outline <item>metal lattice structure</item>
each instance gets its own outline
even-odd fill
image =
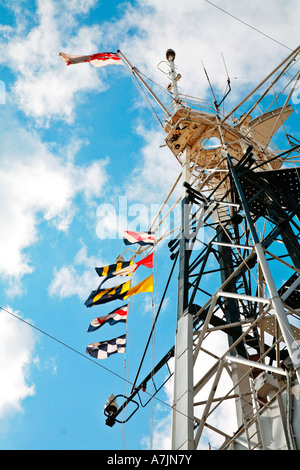
[[[300,51],[299,46],[227,115],[222,113],[220,104],[180,95],[177,86],[178,78],[174,63],[175,53],[171,50],[167,51],[167,59],[170,69],[172,103],[168,109],[155,97],[165,112],[164,123],[167,145],[182,168],[181,225],[178,234],[169,244],[171,256],[179,264],[177,325],[175,345],[152,372],[151,377],[174,356],[175,360],[172,424],[172,450],[195,450],[207,445],[206,430],[214,433],[223,441],[219,449],[300,449],[300,352],[299,348],[300,282],[300,189],[299,142],[286,131],[286,122],[293,112],[290,102],[299,79],[298,59]],[[151,375],[135,387],[120,409],[109,415],[109,425],[113,425],[119,413],[149,379]],[[228,425],[234,408],[236,430],[232,431]],[[125,60],[137,77],[138,72]],[[224,418],[219,420],[220,409]]]
[[[222,115],[215,100],[214,106],[200,100],[193,104],[179,95],[174,82],[174,112],[166,123],[167,144],[183,168],[182,231],[179,243],[179,295],[177,333],[175,353],[175,375],[172,449],[198,449],[205,429],[210,429],[224,438],[222,449],[298,449],[300,444],[299,427],[299,349],[300,329],[296,326],[299,322],[300,295],[298,288],[300,283],[299,206],[300,191],[299,184],[298,147],[289,140],[287,149],[281,150],[271,140],[293,111],[289,102],[298,80],[299,70],[291,77],[299,51],[299,47],[246,98],[227,116]],[[213,423],[219,407],[228,406],[228,400],[234,401],[238,431],[231,437],[226,427],[217,428]],[[285,77],[283,88],[287,86],[286,73],[289,77],[291,91],[285,94],[283,106],[277,107],[282,91],[276,93],[271,106],[268,94]],[[222,348],[213,349],[211,343],[216,345],[221,331],[228,339]],[[198,377],[199,369],[212,358],[212,366]],[[236,119],[232,114],[247,105],[251,108]],[[225,391],[221,381],[224,373],[232,385]],[[255,102],[251,101],[258,89],[261,93]],[[171,72],[174,67],[172,57],[170,62]],[[266,101],[268,109],[262,111]],[[207,140],[213,144],[208,149]]]

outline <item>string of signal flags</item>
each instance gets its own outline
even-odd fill
[[[95,268],[99,276],[106,276],[97,289],[91,293],[85,303],[87,307],[103,304],[115,300],[125,300],[133,295],[144,292],[153,292],[153,275],[150,276],[135,286],[131,288],[131,280],[114,287],[102,290],[101,286],[106,280],[115,276],[131,276],[141,264],[149,268],[153,268],[153,254],[151,254],[135,264],[133,261],[123,261],[107,266],[100,268]],[[109,65],[124,65],[118,52],[104,52],[82,56],[83,55],[71,55],[60,51],[59,55],[64,63],[68,66],[76,64],[89,63],[95,67],[101,67]],[[89,344],[86,349],[86,352],[93,357],[100,359],[105,359],[115,353],[125,353],[126,349],[126,335],[103,342]],[[128,304],[121,307],[102,317],[94,319],[89,326],[88,332],[95,331],[106,323],[113,325],[119,322],[127,322]],[[127,246],[136,243],[142,245],[154,245],[155,240],[154,233],[125,231],[123,240]]]
[[[109,279],[121,276],[132,276],[139,266],[144,266],[151,269],[153,268],[153,252],[138,262],[119,260],[114,264],[102,267],[96,267],[95,269],[99,277],[104,277],[97,289],[91,292],[85,303],[86,307],[90,308],[96,305],[101,305],[116,300],[125,300],[134,295],[140,293],[153,292],[153,275],[151,275],[136,285],[131,288],[131,279],[121,284],[107,288],[102,288],[102,284]],[[86,349],[86,353],[95,358],[100,359],[105,359],[114,353],[126,353],[126,334],[109,340],[89,344]],[[103,316],[97,317],[92,320],[88,328],[87,332],[94,332],[106,324],[112,326],[118,324],[127,322],[128,306],[126,303]],[[155,240],[155,235],[150,232],[141,232],[125,231],[123,238],[125,245],[130,245],[134,244],[154,246]]]

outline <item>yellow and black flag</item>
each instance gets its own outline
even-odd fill
[[[124,294],[127,293],[130,288],[131,280],[124,283],[113,287],[102,289],[98,288],[97,290],[91,292],[90,296],[88,298],[85,303],[86,307],[90,307],[94,305],[103,304],[113,300],[122,299]]]
[[[103,267],[96,267],[95,269],[97,273],[100,277],[106,276],[99,286],[100,287],[106,280],[115,276],[131,276],[135,272],[138,267],[142,265],[148,268],[153,268],[153,253],[144,258],[137,262],[133,261],[120,261],[114,264]]]
[[[148,292],[153,292],[153,274],[132,288],[130,286],[131,280],[124,283],[111,288],[103,289],[98,288],[96,291],[92,291],[89,297],[84,304],[88,307],[91,307],[95,305],[103,304],[115,300],[124,300],[131,296],[139,293]]]
[[[106,280],[115,276],[130,276],[135,270],[135,262],[133,261],[121,261],[114,264],[102,267],[96,267],[95,269],[100,278],[101,277],[105,276],[104,280],[101,283],[99,287],[103,284]]]

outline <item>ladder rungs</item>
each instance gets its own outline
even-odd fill
[[[252,397],[250,400],[246,401],[246,399],[244,399],[242,400],[246,403],[245,404],[243,408],[247,405],[249,405],[251,403],[252,405]]]
[[[253,409],[251,410],[246,414],[244,414],[244,418],[247,419],[247,417],[251,416],[251,420],[254,418],[253,413]]]
[[[249,438],[250,439],[254,436],[259,433],[259,430],[255,431]]]
[[[254,450],[254,449],[262,444],[262,441],[260,441],[250,450]]]

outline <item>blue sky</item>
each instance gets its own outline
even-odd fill
[[[149,444],[152,424],[154,446],[169,447],[171,386],[158,395],[161,400],[140,409],[126,425],[106,426],[102,409],[109,395],[127,393],[134,378],[171,265],[166,243],[155,254],[155,291],[153,296],[141,294],[130,301],[130,342],[126,356],[119,354],[94,364],[85,357],[85,347],[91,342],[109,339],[124,333],[124,326],[104,327],[97,333],[86,333],[89,322],[95,317],[110,311],[110,305],[87,310],[83,303],[99,281],[93,267],[112,263],[125,250],[121,232],[128,227],[147,231],[156,209],[168,193],[180,170],[176,161],[164,145],[164,134],[125,68],[114,66],[97,69],[88,64],[65,67],[58,55],[60,51],[83,55],[120,49],[131,62],[156,83],[165,88],[169,80],[156,66],[165,59],[165,51],[171,46],[177,53],[176,63],[182,76],[180,92],[211,99],[201,64],[202,60],[220,95],[224,91],[226,80],[221,53],[234,80],[234,90],[227,103],[230,109],[298,44],[298,1],[252,1],[246,11],[238,0],[226,1],[226,10],[280,42],[276,42],[241,23],[204,1],[189,0],[187,7],[178,1],[162,0],[119,1],[73,0],[8,1],[0,0],[1,155],[0,176],[1,204],[0,263],[1,306],[65,344],[61,344],[3,311],[0,315],[0,370],[2,385],[0,393],[0,449],[146,449]],[[140,379],[149,372],[154,362],[162,357],[174,343],[176,308],[176,276],[155,334],[155,343],[145,360]],[[141,267],[134,278],[138,281],[149,275],[149,270]],[[155,92],[169,104],[160,87],[153,85]],[[120,214],[121,201],[126,201],[127,209]],[[111,211],[104,220],[102,215],[108,206]],[[108,238],[100,238],[104,228]],[[215,3],[225,8],[225,1]]]

